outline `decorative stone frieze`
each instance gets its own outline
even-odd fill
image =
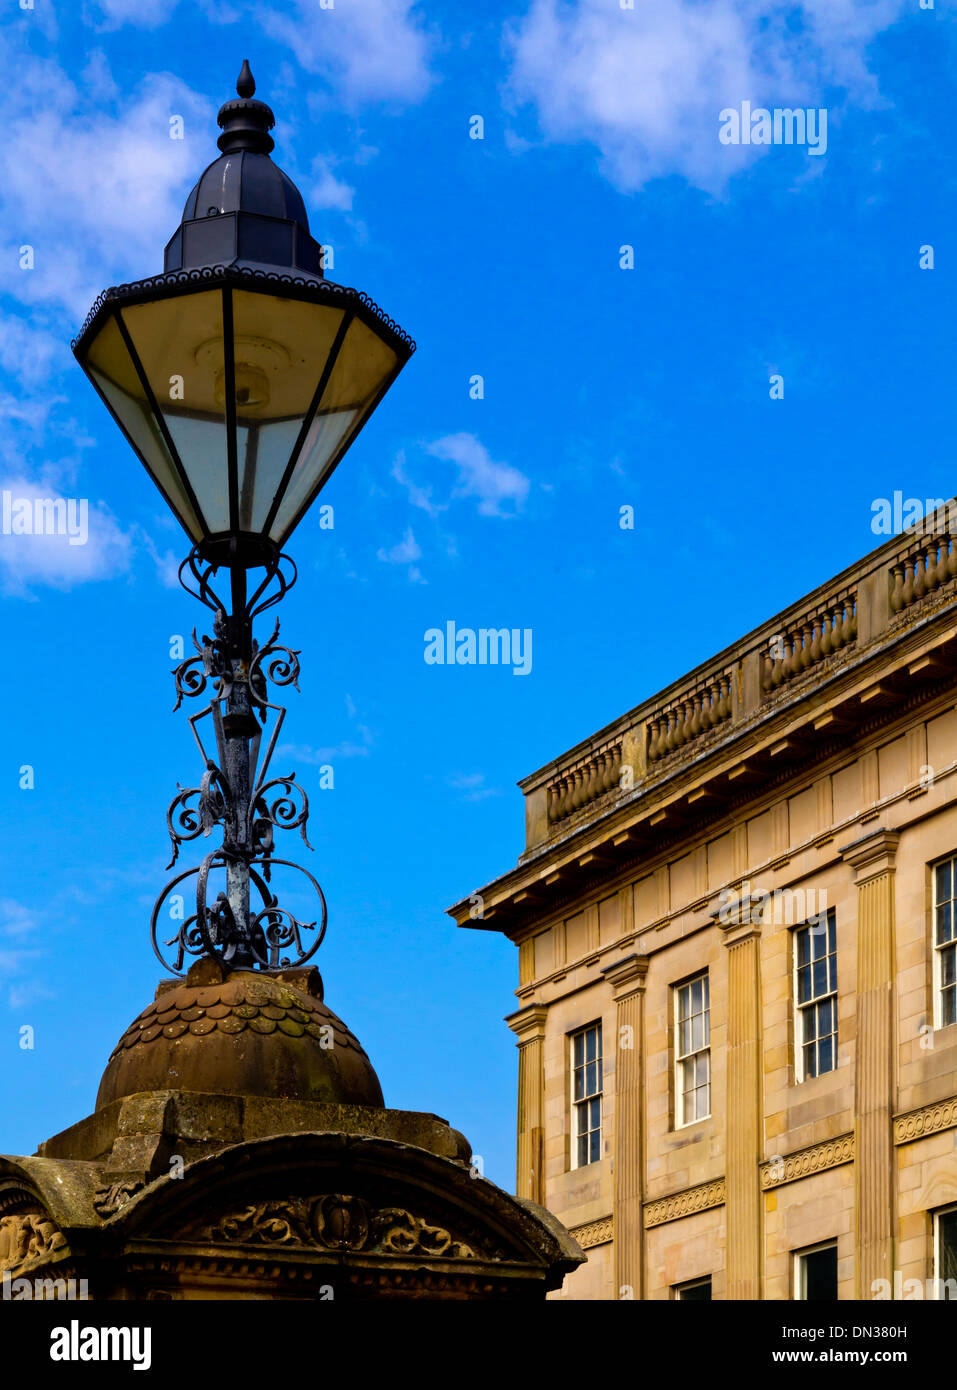
[[[686,1190],[668,1197],[646,1203],[644,1209],[644,1224],[647,1229],[714,1207],[724,1205],[726,1198],[725,1179],[721,1178]]]
[[[609,1243],[614,1239],[614,1220],[611,1215],[602,1219],[571,1228],[569,1232],[583,1250]]]
[[[263,1201],[234,1209],[204,1225],[198,1234],[203,1241],[215,1244],[261,1245],[274,1248],[312,1248],[404,1256],[420,1255],[450,1259],[477,1259],[480,1254],[466,1241],[457,1239],[447,1230],[401,1208],[377,1208],[360,1197],[339,1193],[310,1198],[291,1198]],[[480,1257],[487,1259],[502,1258],[502,1252],[485,1250]]]
[[[855,1149],[853,1133],[848,1133],[835,1139],[814,1145],[787,1155],[777,1156],[763,1163],[760,1168],[761,1188],[768,1190],[834,1167],[853,1162]]]
[[[917,1109],[895,1117],[893,1131],[894,1145],[902,1145],[944,1130],[957,1127],[957,1096],[947,1100]]]

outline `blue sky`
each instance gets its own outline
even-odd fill
[[[108,1051],[156,987],[147,920],[168,859],[164,811],[177,786],[200,775],[184,712],[174,715],[169,642],[205,618],[172,577],[185,540],[73,361],[68,343],[101,287],[156,272],[191,185],[217,153],[215,115],[246,56],[277,118],[275,159],[302,187],[316,238],[334,248],[334,279],[365,289],[418,340],[418,351],[323,495],[336,511],[331,532],[310,514],[291,540],[301,582],[279,611],[284,639],[303,651],[302,696],[290,695],[283,763],[311,792],[313,855],[290,833],[285,848],[324,883],[331,921],[319,958],[328,1000],[365,1043],[391,1106],[439,1112],[468,1135],[494,1181],[513,1184],[516,1055],[502,1016],[515,1007],[516,950],[495,934],[457,931],[442,910],[513,864],[523,847],[523,803],[514,783],[872,548],[872,501],[885,496],[949,497],[954,489],[954,26],[946,11],[907,0],[736,0],[591,0],[461,4],[370,0],[273,4],[172,0],[38,0],[26,11],[10,0],[0,27],[7,128],[0,157],[0,489],[90,500],[89,543],[0,535],[4,714],[0,743],[0,1036],[4,1151],[21,1154],[90,1111]],[[828,148],[722,145],[718,113],[742,103],[827,109]],[[426,665],[424,633],[446,624],[532,629],[533,669]],[[334,765],[335,789],[318,790],[320,764]],[[620,507],[635,507],[635,530],[620,530]],[[22,765],[35,768],[35,789],[19,789]],[[17,1046],[24,1024],[35,1029],[34,1051]],[[170,116],[183,117],[185,139],[169,139]],[[920,269],[920,247],[934,247],[934,269]],[[484,399],[469,398],[472,376],[484,377]]]

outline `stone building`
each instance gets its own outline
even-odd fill
[[[920,530],[894,539],[667,688],[523,780],[527,843],[516,867],[450,910],[459,925],[502,932],[518,946],[518,1009],[507,1019],[518,1043],[518,1193],[549,1206],[589,1254],[559,1295],[579,1299],[736,1299],[957,1297],[957,584],[957,549],[943,508]]]

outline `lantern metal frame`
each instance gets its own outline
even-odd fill
[[[224,412],[230,525],[227,531],[205,532],[198,542],[201,557],[218,565],[258,566],[268,563],[276,547],[268,533],[313,424],[351,324],[356,318],[377,334],[396,354],[396,364],[383,380],[360,420],[345,433],[333,452],[330,461],[277,542],[282,546],[318,495],[414,351],[417,344],[366,293],[329,281],[234,265],[223,265],[173,272],[110,288],[99,295],[71,346],[84,371],[84,353],[111,316],[116,324],[178,477],[201,525],[205,522],[204,513],[145,370],[119,310],[124,307],[155,302],[217,289],[222,293],[225,368],[226,374]],[[269,296],[340,308],[344,313],[261,530],[256,533],[239,529],[239,474],[231,291],[236,288]],[[176,507],[93,376],[87,372],[95,390],[181,524]]]

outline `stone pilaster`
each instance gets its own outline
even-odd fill
[[[726,1295],[727,1300],[756,1300],[762,1297],[762,1201],[759,1166],[762,1155],[762,1052],[760,984],[760,925],[750,922],[751,903],[745,899],[734,911],[734,921],[722,922],[728,954],[726,1081],[726,1203],[727,1238]]]
[[[642,1119],[643,1075],[644,997],[648,963],[647,956],[632,954],[603,969],[602,973],[613,987],[617,1007],[615,1057],[614,1261],[616,1297],[643,1298],[643,1232],[642,1209],[644,1184],[643,1127]]]
[[[895,992],[894,893],[896,851],[900,837],[897,832],[880,829],[841,850],[843,859],[854,869],[858,893],[856,1009],[857,1028],[855,1082],[855,1278],[857,1299],[871,1299],[874,1280],[893,1279],[895,1186],[892,1119],[895,1107],[894,1028]]]
[[[518,1039],[519,1058],[516,1195],[545,1204],[544,1165],[544,1045],[547,1008],[540,1005],[531,1005],[508,1017],[506,1021]]]

